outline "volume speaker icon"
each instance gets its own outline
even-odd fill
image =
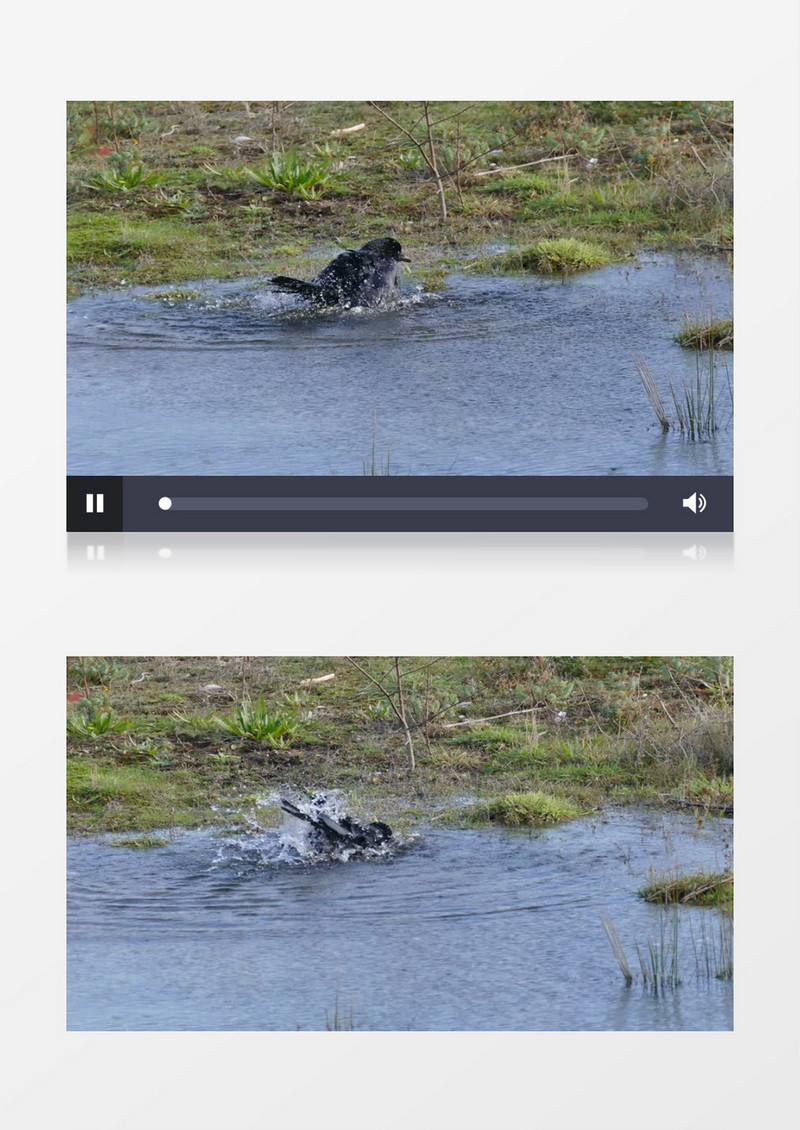
[[[702,513],[706,508],[707,503],[704,494],[693,493],[690,497],[683,499],[682,504],[684,508],[688,508],[695,513]]]

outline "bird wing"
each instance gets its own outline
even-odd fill
[[[323,825],[327,830],[340,837],[347,839],[353,838],[353,832],[324,813],[319,814],[319,823]]]
[[[318,825],[317,819],[304,812],[287,799],[281,797],[280,806],[283,811],[293,816],[306,821],[316,826]]]
[[[339,301],[353,299],[366,287],[372,286],[375,264],[373,258],[356,250],[348,250],[339,255],[321,271],[314,281],[323,291],[336,293]]]

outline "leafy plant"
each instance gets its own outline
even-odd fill
[[[224,167],[217,167],[210,164],[204,164],[204,169],[212,175],[228,182],[239,183],[249,180],[249,170],[243,166],[235,167],[226,166]]]
[[[113,681],[123,678],[126,673],[123,667],[109,659],[104,657],[86,657],[77,657],[69,663],[69,674],[71,679],[79,680],[86,688],[89,684],[105,686]]]
[[[415,149],[411,149],[398,153],[396,160],[397,164],[404,170],[415,170],[419,168],[422,162],[422,157],[419,151]]]
[[[180,711],[173,711],[172,716],[177,722],[190,728],[203,729],[211,729],[219,720],[215,715],[211,714],[202,715]]]
[[[279,190],[291,195],[297,195],[304,199],[317,199],[322,196],[330,178],[330,172],[327,163],[317,160],[302,161],[295,149],[290,149],[284,154],[274,154],[265,160],[262,166],[255,168],[245,168],[243,173],[263,186]]]
[[[164,179],[163,175],[155,171],[146,172],[143,162],[129,162],[125,161],[114,168],[105,169],[97,173],[86,183],[87,187],[96,191],[113,193],[118,192],[125,193],[132,192],[145,187],[151,187],[159,183]]]
[[[129,721],[123,718],[116,719],[112,709],[100,709],[94,708],[87,712],[77,713],[67,718],[67,733],[75,736],[85,738],[89,737],[93,738],[108,733],[119,733],[129,729],[131,725]]]
[[[228,716],[215,716],[215,721],[228,732],[237,736],[264,743],[274,749],[283,749],[289,747],[299,727],[299,720],[296,714],[277,713],[270,715],[263,699],[259,699],[254,702],[245,701]]]

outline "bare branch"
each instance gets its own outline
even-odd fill
[[[399,708],[390,692],[376,679],[351,657],[345,656],[346,660],[367,678],[369,682],[375,686],[387,700],[392,710],[403,728],[407,746],[410,770],[415,770],[415,759],[412,736],[405,715],[405,709],[402,688],[402,682],[399,664],[399,657],[395,657],[395,667],[398,683],[398,692]]]
[[[517,165],[491,169],[478,172],[473,174],[477,178],[529,167],[550,162],[569,159],[577,154],[573,152],[557,156],[544,158]]]
[[[422,144],[413,134],[373,101],[368,101],[368,105],[374,109],[390,122],[403,134],[408,138],[419,151],[427,166],[434,176],[438,176],[438,172],[428,156]]]
[[[447,213],[443,184],[437,167],[432,129],[429,110],[430,103],[426,101],[424,104],[424,108],[431,159],[431,165],[433,169],[436,180],[439,203],[440,221],[445,222]]]
[[[426,151],[424,146],[413,134],[373,101],[367,101],[369,105],[395,126],[402,134],[408,138],[419,151],[427,166],[435,179],[439,206],[440,221],[444,223],[447,214],[443,183],[438,169],[436,165],[436,161],[429,110],[429,102],[423,102],[424,114],[427,128],[430,156]]]
[[[512,716],[535,713],[539,711],[540,707],[534,707],[521,710],[507,712],[502,714],[482,718],[470,719],[460,722],[443,724],[445,728],[453,728],[461,726],[467,726],[507,717]]]

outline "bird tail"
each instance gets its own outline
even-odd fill
[[[321,300],[323,296],[323,290],[319,285],[283,276],[273,277],[269,280],[272,286],[277,290],[282,292],[298,294],[305,298]]]

